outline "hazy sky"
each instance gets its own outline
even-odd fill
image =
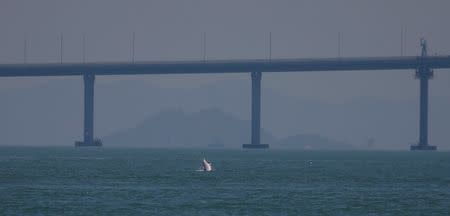
[[[202,55],[202,33],[207,32],[207,59],[267,58],[268,54],[268,34],[272,32],[272,58],[332,57],[337,55],[337,37],[339,31],[342,35],[342,56],[387,56],[400,55],[401,28],[406,29],[404,55],[415,55],[419,53],[418,41],[421,36],[429,41],[430,53],[450,54],[450,30],[448,26],[450,2],[443,0],[424,1],[418,0],[390,1],[317,1],[287,1],[239,0],[217,1],[212,0],[190,1],[117,1],[109,0],[87,1],[41,0],[37,1],[1,0],[0,15],[0,63],[19,63],[23,61],[23,51],[24,37],[28,42],[27,57],[29,62],[54,62],[59,60],[59,35],[63,34],[64,39],[63,58],[65,62],[79,62],[82,58],[82,34],[86,35],[86,57],[88,61],[130,61],[130,43],[132,32],[136,34],[136,60],[167,60],[200,59]],[[412,99],[417,96],[417,81],[413,79],[412,72],[402,73],[382,72],[360,73],[349,72],[335,74],[325,73],[307,74],[265,75],[264,85],[292,95],[303,95],[338,101],[354,97],[366,96],[387,97],[392,99],[405,98]],[[246,79],[248,75],[227,75],[223,76],[132,77],[134,79],[147,79],[151,82],[170,86],[195,85],[224,77]],[[431,94],[450,98],[450,73],[438,73],[432,82]],[[0,81],[0,88],[23,87],[37,83],[42,83],[53,78],[12,79],[3,77]],[[112,80],[129,79],[129,77],[97,79],[101,82]]]
[[[268,58],[269,32],[272,32],[272,58],[336,57],[338,52],[338,31],[342,34],[342,56],[400,56],[401,29],[405,29],[404,46],[404,55],[417,55],[419,51],[419,37],[425,37],[428,41],[431,54],[450,55],[450,29],[448,23],[450,19],[450,0],[405,0],[401,1],[381,0],[324,1],[320,0],[303,1],[233,0],[222,1],[210,0],[162,1],[66,0],[28,0],[0,0],[0,63],[23,63],[25,37],[27,41],[27,62],[58,62],[60,57],[59,40],[61,33],[64,37],[63,62],[80,62],[82,58],[82,35],[86,36],[86,61],[130,61],[132,31],[136,36],[135,56],[137,61],[156,60],[194,60],[202,58],[202,36],[205,31],[207,35],[207,59],[233,59]],[[340,103],[358,98],[371,97],[386,100],[418,100],[418,80],[414,80],[413,71],[372,71],[368,72],[339,72],[263,74],[263,85],[285,95],[310,98],[329,103]],[[225,79],[250,80],[249,75],[245,74],[229,75],[137,76],[98,77],[96,82],[100,84],[125,80],[141,80],[164,87],[194,87],[213,83]],[[13,91],[18,88],[30,88],[53,81],[71,78],[0,78],[0,92]],[[450,101],[450,70],[438,70],[430,86],[430,97]]]

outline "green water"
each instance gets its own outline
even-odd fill
[[[0,215],[450,215],[450,152],[366,152],[362,151],[348,152],[265,150],[261,151],[190,149],[175,149],[65,148],[52,147],[42,148],[18,147],[0,147]],[[216,171],[208,173],[196,171],[204,155],[213,162]]]

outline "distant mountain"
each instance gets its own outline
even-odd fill
[[[109,146],[135,146],[158,147],[205,147],[221,143],[225,147],[240,148],[242,144],[249,143],[250,135],[250,122],[238,119],[229,114],[223,112],[218,109],[208,109],[197,112],[189,113],[178,110],[170,110],[161,112],[145,120],[134,128],[129,129],[117,132],[103,138],[104,142]],[[262,130],[262,138],[263,142],[274,143],[275,139],[272,135],[264,130]]]
[[[319,135],[313,134],[305,134],[301,135],[290,136],[279,141],[277,147],[284,148],[292,148],[310,150],[338,150],[353,149],[354,147],[346,143],[330,139]]]
[[[280,138],[298,134],[319,134],[324,137],[349,143],[359,148],[367,148],[369,138],[373,138],[377,141],[371,145],[371,149],[408,149],[410,143],[418,141],[419,105],[417,100],[391,100],[369,96],[334,102],[312,97],[303,96],[294,92],[290,95],[280,93],[268,84],[263,86],[261,102],[261,126],[275,137]],[[166,78],[176,87],[163,87],[159,86],[158,76],[143,76],[138,79],[112,78],[100,76],[96,79],[94,124],[96,136],[103,137],[134,129],[149,116],[158,117],[160,110],[170,110],[176,108],[187,117],[207,108],[218,107],[236,121],[245,120],[241,127],[244,135],[235,142],[226,143],[221,137],[212,139],[216,143],[223,143],[226,147],[232,143],[237,146],[241,143],[250,141],[250,125],[248,120],[251,116],[251,83],[248,78],[218,79],[214,82],[195,86],[181,86],[187,77]],[[83,127],[83,82],[81,77],[62,77],[44,84],[28,88],[0,89],[0,145],[56,145],[73,146],[74,141],[82,139]],[[430,91],[429,142],[441,150],[450,148],[448,137],[450,101],[435,89]],[[264,141],[274,146],[272,140]],[[171,139],[172,146],[177,142]],[[109,146],[107,141],[104,146]]]
[[[145,120],[136,127],[117,132],[103,138],[104,142],[109,146],[154,147],[213,147],[240,148],[243,143],[249,143],[250,135],[250,122],[238,119],[233,116],[218,109],[208,109],[197,112],[187,113],[178,109],[163,111]],[[263,128],[262,133],[262,142],[270,144],[271,148],[285,148],[308,149],[320,150],[329,149],[351,149],[352,146],[342,142],[337,141],[318,135],[301,135],[291,136],[284,139],[278,140]]]

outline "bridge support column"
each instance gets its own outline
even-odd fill
[[[94,138],[94,89],[95,75],[91,73],[86,73],[83,75],[84,83],[84,125],[83,136],[84,138],[82,142],[78,141],[75,142],[75,146],[101,146],[102,144],[100,140]]]
[[[253,72],[251,73],[252,85],[252,93],[251,98],[252,96],[251,111],[251,143],[249,144],[243,144],[243,148],[254,149],[264,149],[269,147],[269,145],[267,144],[261,144],[260,139],[260,134],[261,126],[260,128],[261,108],[261,83],[262,73],[260,72]]]
[[[433,72],[428,66],[424,65],[420,65],[416,71],[416,78],[420,80],[420,124],[419,128],[420,132],[419,137],[419,141],[417,145],[413,145],[409,148],[412,150],[437,150],[436,146],[429,145],[428,140],[428,99],[429,79],[433,77]],[[425,40],[421,39],[422,57],[427,57],[427,45]]]

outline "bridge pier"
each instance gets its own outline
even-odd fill
[[[262,73],[260,72],[253,72],[251,73],[252,85],[252,91],[251,98],[252,96],[251,109],[251,143],[249,144],[243,144],[243,148],[250,149],[262,149],[269,148],[269,144],[261,144],[260,139],[260,134],[261,126],[260,128],[261,108],[261,85]]]
[[[83,137],[84,137],[83,141],[76,141],[74,146],[101,146],[102,144],[100,140],[94,138],[94,91],[95,75],[91,73],[83,73],[84,85],[84,122]]]
[[[410,150],[436,150],[438,147],[429,145],[428,140],[428,99],[429,79],[433,77],[433,71],[429,67],[424,65],[420,65],[416,70],[416,78],[420,80],[420,125],[419,127],[420,131],[419,138],[419,142],[415,145],[411,145]],[[421,43],[422,51],[421,56],[426,58],[427,54],[427,45],[425,40],[421,38]]]

